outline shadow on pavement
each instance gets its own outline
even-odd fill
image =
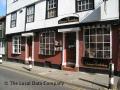
[[[26,67],[21,67],[24,68],[26,70],[30,71],[30,69]]]
[[[91,81],[85,79],[79,78],[79,80],[80,80],[91,83],[105,88],[108,88],[108,86],[104,85]]]

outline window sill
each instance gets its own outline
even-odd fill
[[[94,7],[93,9],[89,9],[80,11],[76,11],[76,13],[83,12],[91,10],[94,10]]]
[[[22,53],[11,53],[14,55],[20,55]]]
[[[49,19],[57,18],[59,16],[54,16],[56,17],[49,17],[51,18],[46,17],[46,20]]]

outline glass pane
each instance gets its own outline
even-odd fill
[[[110,34],[110,28],[103,28],[104,32],[104,34]]]
[[[97,43],[97,50],[103,50],[103,43]]]
[[[89,42],[89,36],[85,36],[85,42]]]
[[[108,58],[109,60],[110,56],[110,51],[105,51],[104,54],[104,58]]]
[[[103,34],[103,30],[101,28],[97,28],[97,34]]]
[[[102,35],[98,35],[97,38],[97,42],[103,42],[103,36]]]
[[[110,50],[110,43],[104,43],[104,50]]]
[[[50,33],[50,37],[54,37],[54,32],[50,32],[49,35]]]
[[[90,36],[90,42],[96,42],[96,36]]]
[[[49,50],[49,44],[46,44],[46,50]]]
[[[93,4],[89,4],[89,9],[93,9]]]
[[[97,51],[97,58],[103,58],[103,51]]]
[[[52,44],[50,44],[50,50],[54,50],[54,45]]]
[[[2,30],[0,30],[0,36],[2,39]]]
[[[85,46],[85,56],[88,57],[89,57],[89,52],[90,54],[89,47],[89,43],[86,43]]]
[[[46,38],[46,43],[49,43],[49,38],[50,37]]]
[[[94,27],[93,29],[90,30],[90,34],[92,35],[96,35],[96,31]]]
[[[93,58],[96,57],[96,44],[94,43],[90,43],[90,52],[89,57]]]
[[[82,5],[82,10],[85,10],[85,5]]]
[[[85,29],[85,35],[89,35],[89,29]]]
[[[50,38],[50,43],[53,44],[54,44],[54,38]]]
[[[46,50],[46,55],[49,55],[49,50]]]
[[[82,11],[82,7],[80,6],[78,6],[78,11]]]
[[[110,36],[108,35],[104,35],[104,42],[110,42]]]

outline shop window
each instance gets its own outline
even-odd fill
[[[49,31],[47,32],[42,32],[40,35],[40,54],[43,55],[54,55],[55,53],[54,47],[55,37],[55,32],[53,31]]]
[[[110,26],[108,25],[104,26],[105,27],[101,26],[97,27],[99,26],[97,26],[93,28],[94,27],[85,27],[84,29],[84,33],[85,47],[85,57],[90,58],[94,58],[107,59],[111,59],[112,57],[111,52],[112,54],[112,48],[110,48],[112,44],[111,43],[111,35]]]
[[[13,54],[20,54],[21,52],[21,37],[19,36],[14,36],[12,39],[12,44]]]

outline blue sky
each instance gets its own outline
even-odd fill
[[[0,16],[2,16],[6,14],[6,0],[0,0]]]

